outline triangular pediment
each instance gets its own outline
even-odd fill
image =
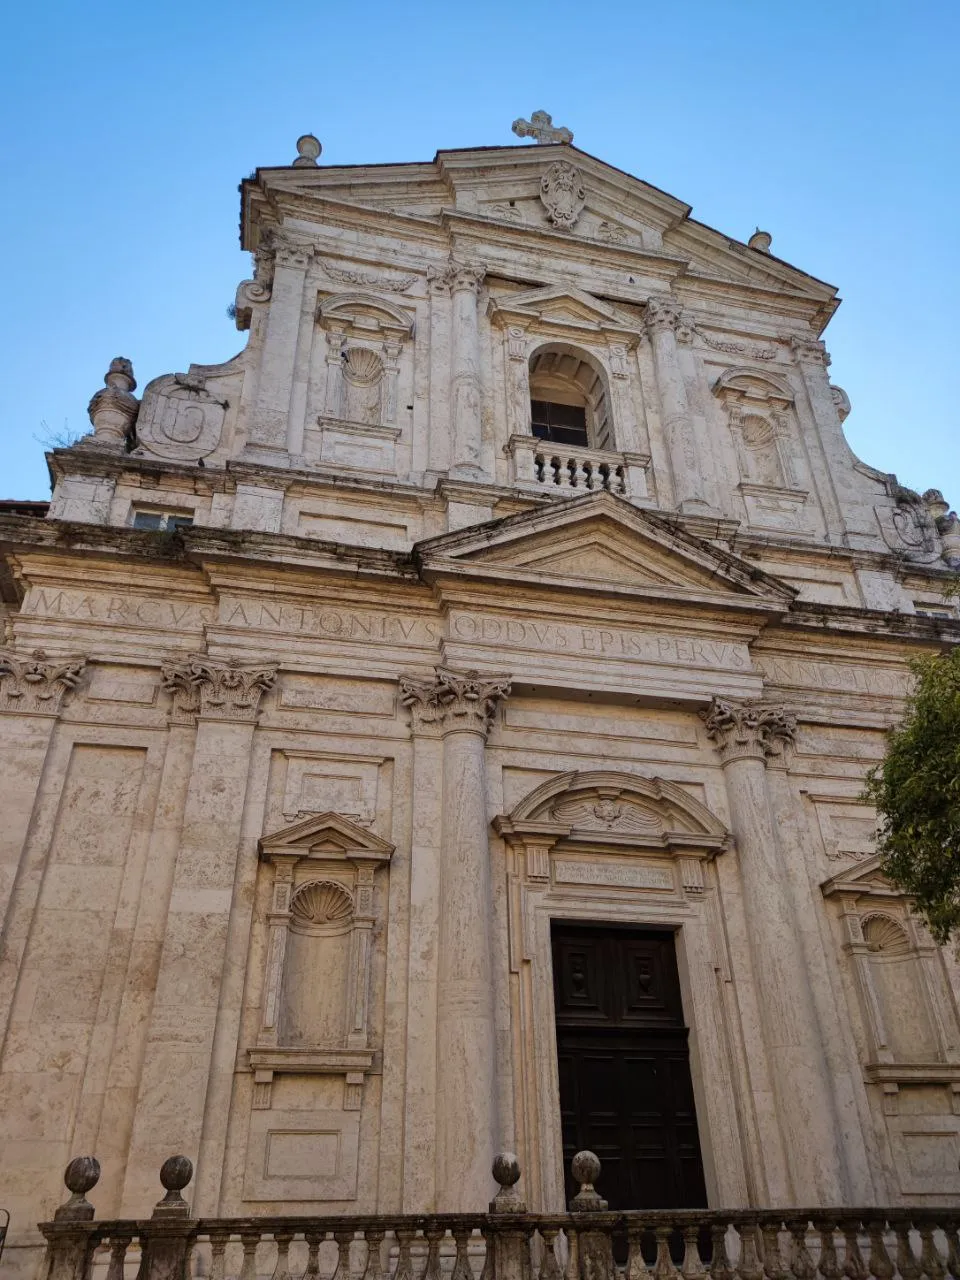
[[[860,863],[843,871],[823,882],[821,888],[824,896],[855,896],[894,898],[902,899],[908,896],[885,876],[881,869],[879,856],[875,855]]]
[[[392,855],[395,847],[344,816],[331,812],[325,812],[305,819],[261,838],[259,845],[261,857],[267,861],[280,857],[386,862]]]
[[[681,271],[688,283],[699,280],[802,298],[812,305],[810,314],[821,326],[837,306],[837,289],[782,260],[769,251],[745,243],[752,228],[741,229],[742,241],[693,219],[689,204],[573,145],[509,145],[438,152],[432,161],[395,164],[262,169],[244,184],[244,246],[255,247],[256,234],[249,234],[261,206],[275,218],[277,200],[286,214],[310,223],[313,215],[321,222],[337,206],[369,211],[375,218],[394,217],[441,225],[450,218],[470,225],[470,240],[485,239],[481,224],[496,238],[551,234],[623,254],[624,280],[660,280],[663,288]],[[571,223],[556,228],[541,200],[541,184],[556,164],[574,167],[583,199]]]
[[[792,587],[725,552],[670,527],[662,518],[641,510],[605,491],[418,543],[415,551],[425,576],[444,570],[464,576],[502,577],[505,581],[568,585],[577,589],[622,589],[677,599],[692,599],[785,609],[797,594]]]
[[[549,286],[543,288],[514,293],[504,298],[496,299],[493,303],[493,310],[525,315],[543,322],[565,323],[596,328],[613,327],[622,327],[631,321],[611,305],[583,291],[571,288]]]

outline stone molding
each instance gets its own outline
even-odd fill
[[[510,694],[511,678],[507,675],[484,675],[474,670],[459,673],[438,665],[433,679],[411,676],[400,676],[400,695],[402,703],[410,710],[412,730],[416,733],[427,731],[442,734],[465,731],[477,733],[485,738],[492,724],[499,701]]]
[[[60,712],[64,695],[77,687],[87,659],[79,656],[60,660],[50,660],[43,649],[36,649],[27,657],[18,655],[11,649],[0,650],[0,711],[27,714],[56,716]]]
[[[197,655],[178,662],[165,663],[161,669],[161,688],[172,696],[173,701],[170,714],[171,723],[192,723],[195,718],[231,721],[256,722],[262,693],[273,687],[276,679],[277,665],[268,663],[245,666],[235,659],[224,661]]]
[[[768,757],[782,755],[787,744],[795,742],[796,728],[796,716],[781,706],[768,704],[758,701],[738,703],[714,697],[709,708],[700,712],[707,734],[719,751],[722,765],[741,758],[753,758],[765,761]]]

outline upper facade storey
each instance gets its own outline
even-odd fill
[[[695,533],[898,556],[933,567],[960,554],[960,524],[934,490],[920,497],[854,457],[843,436],[847,395],[831,382],[821,332],[838,304],[836,289],[774,257],[764,232],[742,244],[691,219],[689,206],[563,142],[439,152],[429,163],[320,168],[309,137],[294,165],[260,169],[242,184],[241,236],[255,269],[236,291],[236,324],[249,335],[245,349],[229,362],[154,379],[137,402],[131,369],[117,360],[90,408],[95,434],[55,459],[54,517],[123,524],[193,519],[196,523],[326,537],[378,546],[377,521],[359,518],[363,505],[420,501],[444,511],[419,537],[602,487],[639,505],[676,513]],[[413,527],[385,521],[382,545],[401,550],[417,539]],[[150,465],[152,500],[144,501],[140,475]],[[336,510],[318,496],[334,488],[340,496]],[[94,461],[113,450],[112,469]],[[342,518],[347,500],[357,521]],[[188,480],[202,466],[203,484]]]

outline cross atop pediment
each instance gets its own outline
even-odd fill
[[[552,116],[543,110],[533,112],[530,121],[520,117],[512,123],[512,131],[519,137],[533,137],[538,145],[559,143],[564,144],[569,144],[573,142],[573,132],[565,127],[554,127],[552,123]]]

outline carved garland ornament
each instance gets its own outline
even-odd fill
[[[86,661],[82,656],[59,660],[48,660],[45,650],[35,649],[29,657],[21,657],[9,650],[0,651],[0,711],[54,715],[59,713],[65,693],[76,688]]]
[[[276,664],[242,666],[235,658],[225,662],[198,655],[180,663],[165,664],[161,669],[161,688],[173,697],[172,720],[179,722],[190,722],[194,716],[214,719],[252,721],[256,718],[262,693],[272,687],[276,678]]]
[[[723,762],[744,757],[761,759],[782,754],[786,744],[794,742],[796,734],[796,717],[784,708],[756,701],[737,703],[715,697],[707,710],[699,712],[708,736],[718,748]]]
[[[561,230],[572,230],[582,212],[585,201],[585,187],[581,171],[567,161],[558,161],[548,167],[541,179],[540,198],[551,224]]]
[[[404,676],[400,678],[400,699],[410,711],[414,730],[436,728],[444,732],[465,728],[486,735],[491,726],[499,700],[510,694],[511,680],[507,675],[487,676],[473,670],[461,673],[437,666],[434,680]]]
[[[339,266],[325,259],[320,259],[324,272],[337,282],[359,287],[380,288],[391,292],[402,293],[410,289],[418,278],[417,274],[411,274],[395,277],[382,272]]]

